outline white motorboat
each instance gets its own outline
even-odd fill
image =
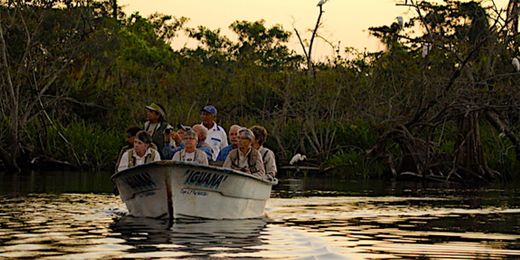
[[[169,218],[196,218],[219,219],[243,219],[263,217],[266,202],[270,195],[272,186],[279,182],[275,179],[271,181],[238,171],[214,166],[208,166],[184,162],[161,161],[142,165],[119,172],[112,176],[112,180],[117,186],[120,196],[127,206],[130,215],[138,217]]]

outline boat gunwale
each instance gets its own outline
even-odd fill
[[[274,185],[278,184],[278,179],[274,178],[272,181],[255,176],[254,175],[235,170],[228,168],[224,168],[219,166],[207,165],[203,165],[194,163],[186,162],[180,162],[168,160],[160,160],[162,161],[157,161],[145,164],[140,165],[123,170],[112,175],[111,178],[112,182],[121,175],[123,175],[128,172],[133,171],[136,169],[147,168],[152,168],[156,166],[175,166],[173,165],[186,166],[196,168],[200,168],[212,170],[228,174],[234,175],[238,175],[244,177],[253,179],[269,185]]]

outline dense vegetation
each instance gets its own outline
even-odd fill
[[[266,27],[263,21],[237,21],[229,26],[237,36],[236,42],[207,27],[186,28],[187,18],[156,15],[146,18],[137,14],[127,15],[114,9],[110,2],[89,3],[70,1],[11,1],[3,4],[0,13],[0,85],[2,97],[0,103],[0,159],[7,170],[18,170],[35,158],[53,158],[83,168],[111,169],[128,125],[142,125],[145,104],[155,101],[166,106],[169,122],[191,124],[199,122],[199,108],[208,103],[218,106],[220,123],[227,127],[235,122],[248,127],[255,124],[264,125],[270,133],[267,145],[275,151],[282,165],[296,152],[305,153],[313,163],[323,168],[331,166],[341,168],[341,174],[365,176],[413,176],[441,180],[474,180],[487,181],[512,177],[519,168],[519,93],[516,89],[519,75],[510,62],[519,52],[516,32],[511,32],[510,20],[503,20],[493,8],[485,8],[474,2],[446,1],[439,6],[423,2],[413,6],[419,15],[404,24],[400,23],[369,29],[387,45],[385,52],[361,53],[351,49],[342,50],[325,62],[308,64],[305,58],[285,46],[292,35],[280,26]],[[172,50],[171,45],[180,33],[187,33],[200,44],[196,49]]]

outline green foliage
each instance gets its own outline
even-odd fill
[[[268,27],[264,21],[237,21],[229,25],[236,37],[224,37],[219,30],[212,30],[205,27],[185,28],[187,19],[155,14],[149,17],[119,13],[118,20],[113,18],[109,1],[75,6],[66,1],[59,9],[56,5],[26,6],[26,11],[11,15],[4,9],[2,15],[10,59],[21,61],[24,54],[25,30],[17,19],[22,16],[34,31],[30,62],[37,71],[20,70],[19,76],[29,100],[23,107],[33,109],[32,113],[27,113],[22,145],[43,154],[90,168],[111,168],[120,145],[120,136],[129,125],[142,125],[145,114],[144,106],[153,101],[166,106],[167,120],[173,124],[182,123],[190,125],[200,122],[199,108],[209,103],[219,108],[218,121],[226,127],[236,123],[245,126],[256,124],[264,125],[270,133],[266,145],[275,151],[279,162],[286,163],[297,151],[310,157],[309,163],[345,169],[354,176],[378,177],[385,173],[382,158],[366,158],[366,153],[393,127],[407,124],[415,118],[442,118],[447,111],[455,115],[444,125],[435,123],[416,126],[424,131],[413,134],[432,143],[433,150],[441,155],[454,153],[459,135],[455,118],[463,118],[467,108],[459,104],[468,100],[496,109],[508,110],[504,117],[514,125],[520,125],[520,108],[513,106],[520,99],[512,86],[518,85],[519,77],[499,74],[511,72],[510,56],[517,51],[509,49],[490,28],[485,9],[473,2],[446,1],[442,4],[422,3],[420,7],[425,16],[411,19],[402,29],[395,24],[370,29],[388,46],[384,52],[362,53],[348,49],[342,54],[316,65],[312,76],[301,69],[306,66],[304,59],[286,46],[292,34],[279,25]],[[486,126],[481,134],[489,165],[494,168],[512,172],[519,166],[511,143]],[[3,126],[13,125],[8,104],[0,103],[2,148],[7,148],[8,131]],[[195,49],[172,50],[171,44],[182,31],[199,43]],[[39,88],[34,83],[47,78],[49,73],[56,77],[39,103],[35,93]],[[392,139],[386,150],[399,162],[404,157],[398,142]],[[420,55],[425,42],[432,43],[433,47],[425,58]],[[0,83],[5,88],[5,70],[1,70]],[[61,125],[59,133],[49,121]],[[453,81],[453,75],[463,75]],[[425,107],[432,108],[420,114]]]
[[[386,166],[381,163],[380,161],[368,159],[365,151],[353,149],[354,150],[342,151],[337,153],[332,156],[327,160],[326,165],[332,166],[336,168],[335,172],[337,172],[338,177],[347,178],[352,178],[361,177],[365,179],[374,178],[381,178],[385,170]]]
[[[46,139],[44,150],[47,155],[52,158],[59,158],[76,165],[79,163],[79,166],[90,169],[108,169],[113,168],[117,156],[122,142],[121,133],[111,130],[104,129],[93,124],[87,124],[81,123],[72,123],[64,127],[60,127],[59,131],[53,128],[49,129]]]

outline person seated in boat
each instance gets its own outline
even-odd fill
[[[168,145],[165,145],[162,150],[162,159],[167,160],[171,160],[175,153],[179,151],[184,148],[183,140],[183,136],[185,131],[192,128],[182,125],[183,124],[178,124],[178,130],[176,131],[171,131],[170,135],[170,139],[173,141]]]
[[[196,148],[198,141],[198,137],[196,132],[190,129],[184,132],[183,136],[183,140],[184,148],[177,152],[175,154],[172,159],[173,161],[192,162],[204,165],[208,165],[208,157],[206,153],[202,150]]]
[[[161,152],[161,156],[163,156],[162,152],[165,145],[170,143],[170,133],[173,128],[171,125],[166,122],[166,113],[164,108],[161,104],[157,103],[152,103],[146,107],[146,116],[147,120],[144,124],[144,130],[148,132],[151,136],[154,144],[157,146],[157,151]]]
[[[198,137],[197,149],[199,149],[203,151],[207,154],[208,158],[208,161],[213,161],[213,150],[205,141],[208,135],[208,131],[206,127],[205,127],[201,124],[196,124],[192,126],[192,130],[196,132]]]
[[[253,133],[255,137],[252,143],[252,147],[256,149],[260,152],[266,173],[266,178],[273,180],[277,172],[277,169],[275,160],[275,156],[273,151],[263,146],[264,143],[267,137],[267,130],[261,126],[256,125],[249,128]]]
[[[119,164],[117,169],[120,171],[136,166],[160,160],[160,155],[156,149],[152,148],[152,137],[145,131],[139,131],[135,136],[133,148],[126,151],[122,156]]]
[[[254,149],[251,144],[254,139],[254,135],[251,130],[245,128],[241,128],[238,133],[239,140],[238,144],[238,148],[232,150],[227,157],[223,165],[224,168],[229,168],[237,170],[254,175],[259,177],[264,178],[265,174],[265,170],[263,162],[260,154],[258,150]]]
[[[238,125],[233,125],[229,128],[228,137],[229,135],[230,144],[222,149],[219,153],[216,160],[218,164],[222,165],[231,150],[236,149],[238,146],[239,139],[238,138],[238,132],[242,127]]]
[[[138,132],[142,130],[141,128],[134,126],[130,127],[126,130],[127,137],[126,144],[126,145],[122,147],[118,155],[117,160],[115,165],[116,167],[115,171],[116,170],[117,172],[117,167],[118,167],[121,160],[122,155],[128,150],[133,148],[133,145],[135,137]]]

